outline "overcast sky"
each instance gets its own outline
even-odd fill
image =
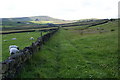
[[[55,18],[67,20],[85,19],[88,18],[117,18],[118,16],[118,1],[120,0],[0,0],[0,18],[6,18],[15,17],[19,17],[36,16],[49,16]]]

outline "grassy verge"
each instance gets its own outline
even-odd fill
[[[117,30],[113,31],[106,32],[102,33],[86,34],[81,35],[79,32],[79,30],[67,30],[61,29],[52,37],[36,55],[34,55],[32,59],[28,61],[27,65],[24,68],[21,72],[17,77],[18,78],[61,78],[118,78],[118,43]],[[116,25],[115,27],[113,23],[112,25],[108,27],[116,28],[118,26]],[[102,27],[106,27],[105,25],[102,25]]]

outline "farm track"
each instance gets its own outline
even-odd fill
[[[66,39],[70,37],[70,35],[68,36],[69,35],[64,35],[60,34],[63,32],[60,31],[57,33],[53,36],[54,38],[49,41],[51,42],[46,43],[42,49],[43,52],[46,50],[47,50],[51,53],[46,53],[52,56],[54,60],[50,60],[49,62],[46,58],[46,60],[43,59],[44,60],[40,60],[42,59],[40,53],[41,54],[45,54],[40,52],[42,51],[40,51],[39,54],[38,52],[39,58],[37,61],[33,62],[33,60],[29,65],[28,63],[28,66],[32,66],[30,64],[35,64],[36,65],[36,69],[45,68],[49,70],[52,68],[53,71],[54,69],[54,73],[52,73],[51,77],[56,77],[57,78],[61,77],[60,72],[60,70],[64,68],[65,67],[61,66],[61,60],[64,56],[64,54],[67,54],[62,52],[65,51],[63,47],[65,45],[63,44],[67,42],[68,45],[75,47],[76,46],[72,46],[74,45],[68,40],[70,39]],[[48,61],[50,64],[48,66],[45,65],[48,64],[44,62]],[[52,44],[49,43],[54,42],[52,45],[53,47],[49,46]],[[53,62],[50,61],[54,61],[55,64],[53,65],[51,65]],[[70,46],[65,46],[68,47]],[[35,76],[38,77],[40,76]],[[55,38],[57,39],[54,39]]]

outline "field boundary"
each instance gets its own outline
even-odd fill
[[[21,68],[23,68],[25,64],[26,61],[30,59],[31,59],[31,58],[35,53],[41,49],[42,45],[50,39],[51,36],[52,38],[52,35],[56,33],[58,30],[58,29],[55,30],[46,34],[41,37],[38,38],[36,42],[32,43],[33,44],[29,46],[24,48],[23,50],[20,50],[20,53],[12,55],[7,59],[2,62],[0,62],[0,67],[2,67],[2,70],[0,70],[0,74],[2,74],[2,79],[10,78],[14,78],[16,74],[20,72]]]
[[[95,23],[91,23],[87,24],[89,23],[81,24],[70,24],[68,23],[67,25],[63,24],[60,26],[64,27],[77,26],[85,26],[85,24],[87,28],[90,27],[99,25],[104,24],[109,22],[111,20],[107,20],[103,21],[100,21],[102,22],[98,21]],[[77,23],[77,22],[76,21],[76,23]]]
[[[11,31],[6,31],[0,32],[0,34],[6,34],[17,33],[28,32],[41,31],[46,31],[57,30],[57,28],[52,28],[46,29],[48,28],[44,29],[32,29],[28,30],[30,29],[26,30],[17,30],[13,31],[15,30]]]

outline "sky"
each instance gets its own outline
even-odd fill
[[[77,20],[82,19],[97,18],[101,19],[110,18],[118,18],[118,4],[119,0],[0,0],[0,18],[7,18],[18,17],[22,17],[39,16],[49,16],[55,18],[67,20]]]

